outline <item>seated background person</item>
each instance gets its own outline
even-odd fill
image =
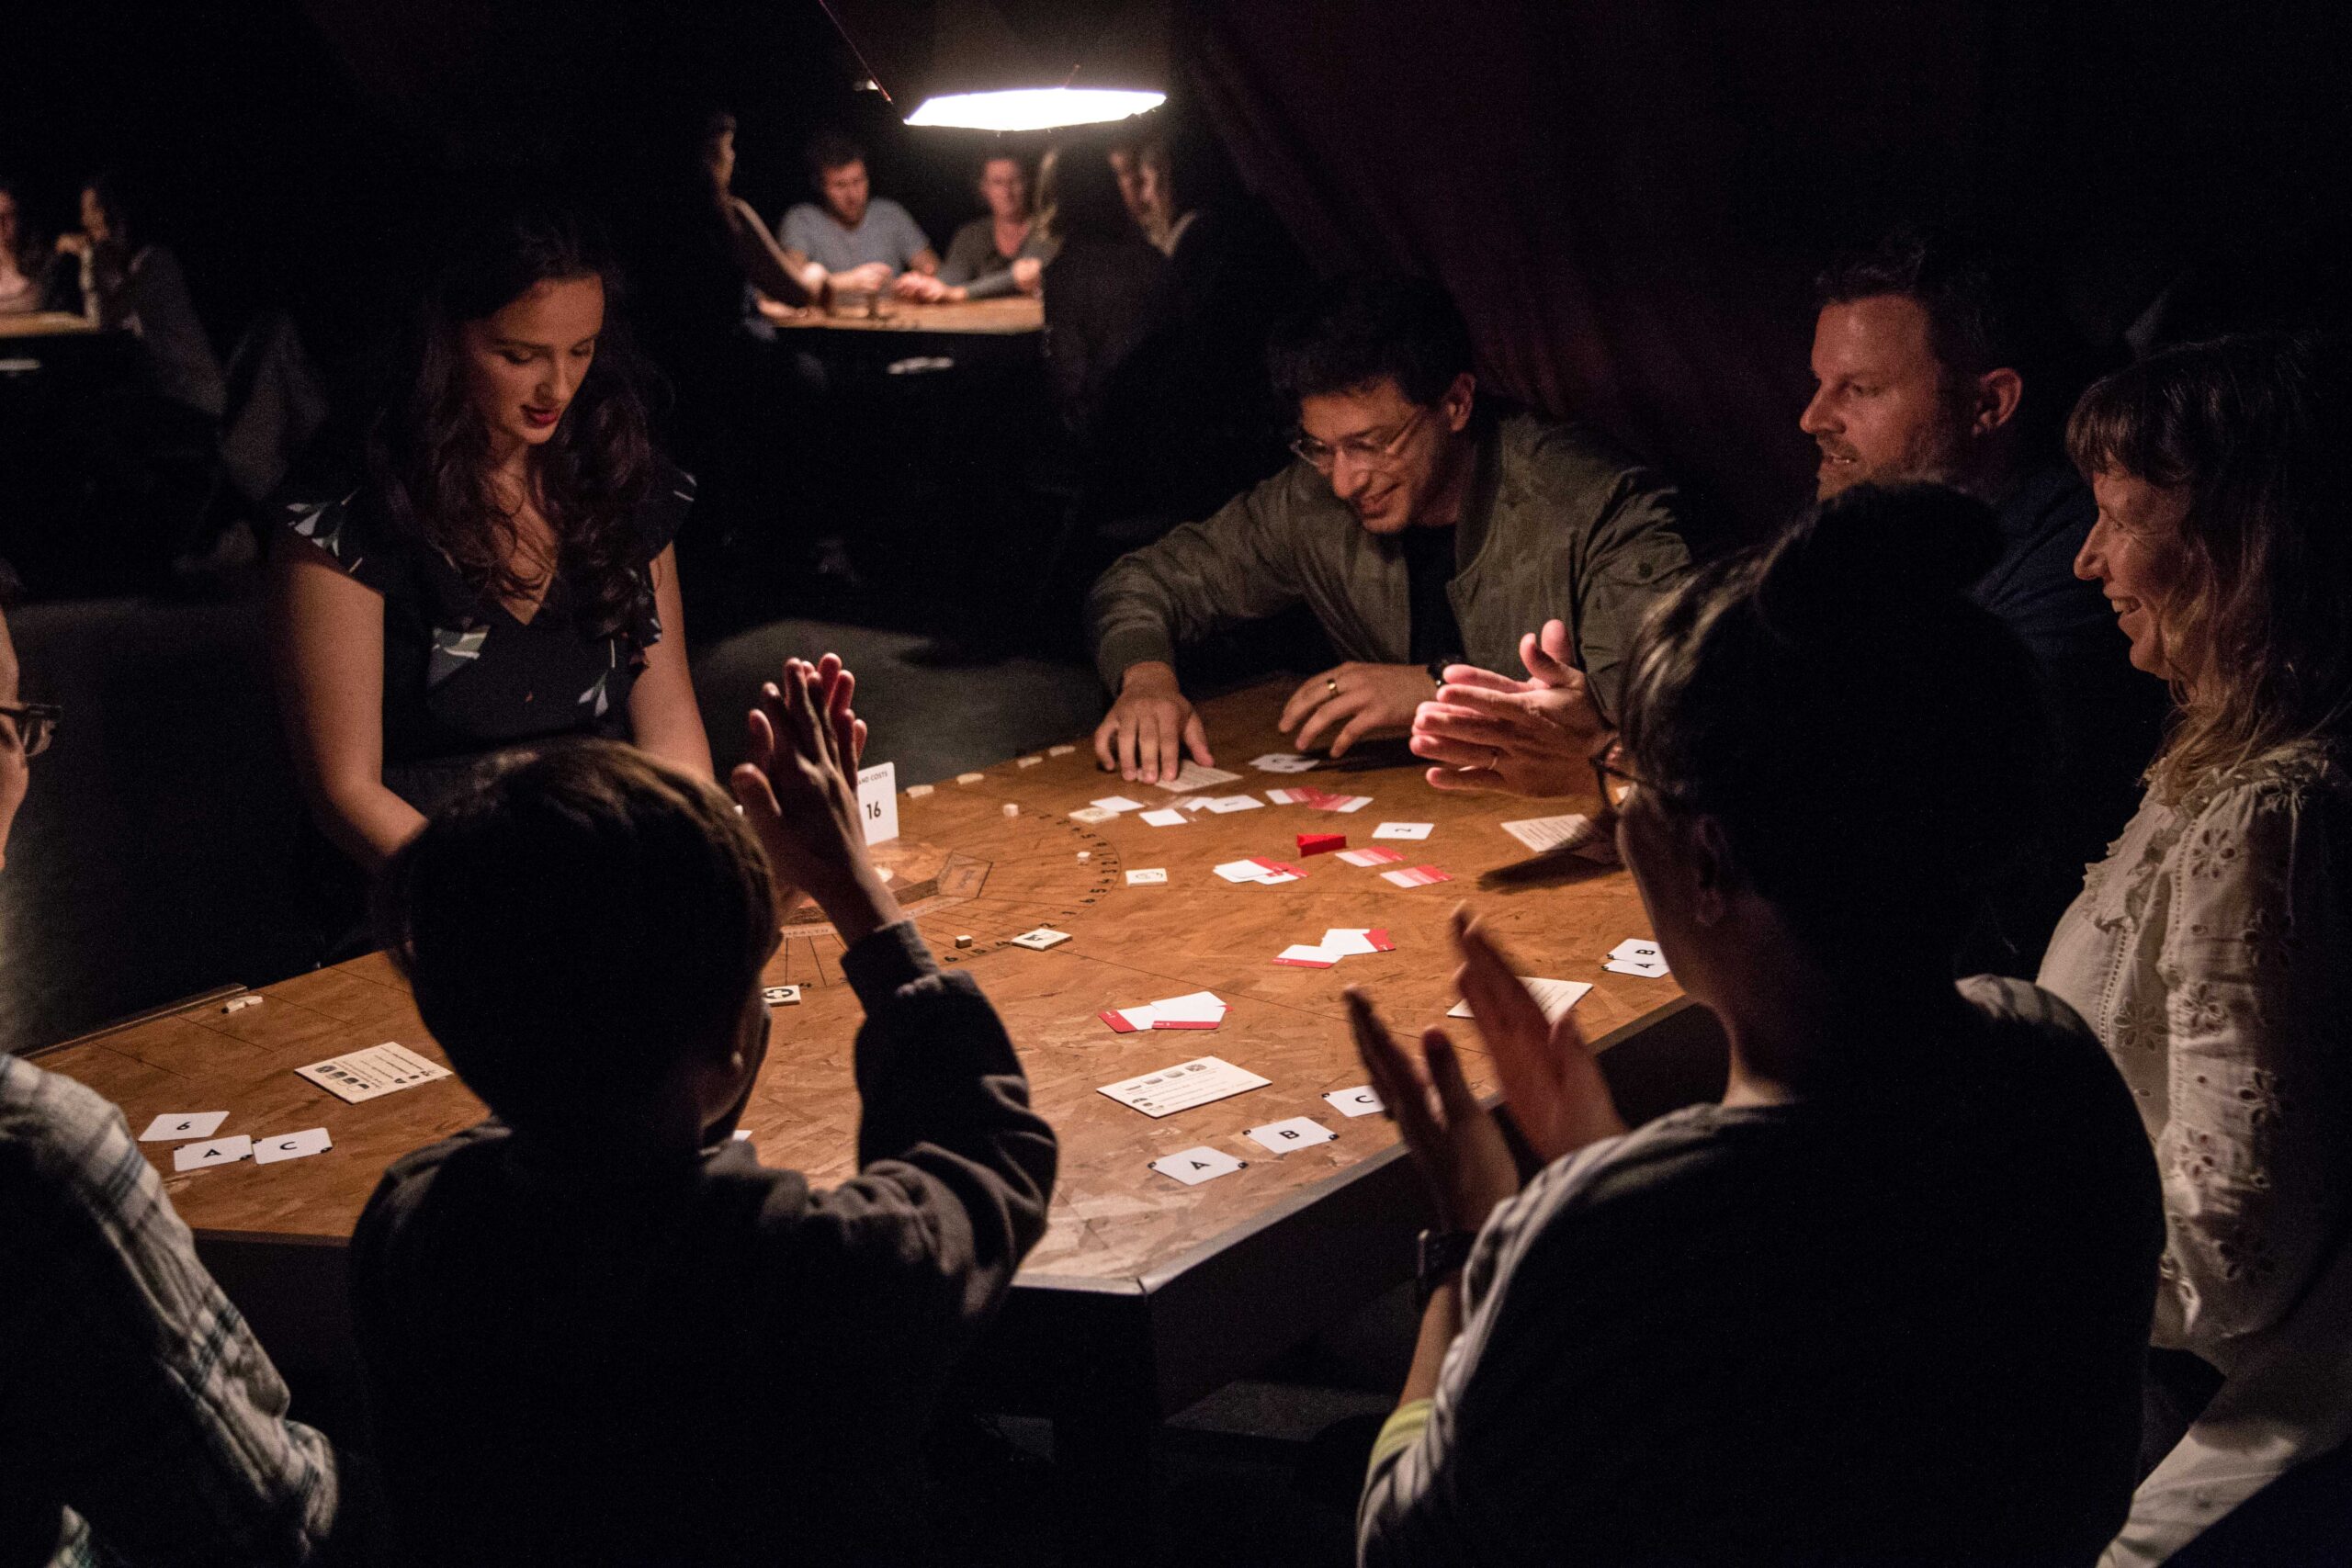
[[[935,276],[916,270],[900,275],[893,288],[900,296],[922,301],[950,301],[1041,293],[1043,266],[1052,259],[1057,248],[1033,209],[1028,174],[1019,157],[1003,154],[989,157],[982,163],[978,189],[990,211],[962,225],[952,238],[948,252]]]
[[[1085,446],[1103,439],[1106,418],[1114,426],[1114,440],[1136,434],[1111,409],[1148,390],[1119,381],[1120,372],[1147,346],[1163,342],[1175,321],[1172,275],[1165,258],[1147,243],[1122,205],[1110,167],[1082,141],[1048,152],[1042,176],[1056,254],[1042,274],[1046,367],[1064,423]]]
[[[80,200],[83,230],[60,236],[57,248],[80,263],[84,313],[96,326],[133,333],[147,352],[157,391],[167,400],[213,422],[223,413],[225,385],[221,366],[192,302],[183,270],[174,252],[146,235],[118,176],[101,173],[85,183]]]
[[[935,274],[940,263],[928,240],[904,207],[887,197],[873,197],[862,148],[845,137],[828,130],[812,139],[806,153],[810,177],[823,205],[801,202],[787,209],[779,231],[782,246],[806,259],[801,281],[809,296],[822,296],[827,288],[864,294],[882,292],[903,271]]]
[[[288,1393],[270,1359],[197,1257],[192,1239],[117,1108],[74,1081],[0,1054],[0,1341],[10,1347],[0,1389],[0,1563],[297,1564],[315,1562],[338,1516],[338,1476],[330,1445],[315,1429],[287,1418]],[[29,781],[28,760],[53,734],[53,715],[31,713],[20,700],[15,649],[0,612],[0,860]],[[0,611],[12,594],[13,573],[0,562]]]
[[[1377,1443],[1358,1525],[1368,1568],[1439,1563],[2089,1563],[2125,1512],[2138,1438],[2140,1360],[2164,1233],[2154,1172],[2128,1094],[2077,1015],[2021,981],[1951,978],[1978,891],[2025,849],[2050,787],[2049,745],[2028,651],[1966,592],[2000,548],[1983,506],[1945,490],[1866,488],[1835,499],[1770,549],[1703,570],[1642,628],[1624,683],[1622,741],[1603,761],[1619,799],[1618,844],[1679,983],[1723,1022],[1732,1058],[1724,1098],[1626,1129],[1570,1012],[1548,1027],[1505,956],[1464,921],[1460,986],[1517,1129],[1545,1166],[1527,1183],[1442,1030],[1422,1040],[1434,1098],[1357,994],[1357,1037],[1451,1235],[1423,1247],[1430,1302],[1402,1404]]]
[[[513,767],[436,817],[388,866],[379,898],[384,941],[458,1071],[498,1118],[395,1162],[363,1214],[352,1247],[353,1299],[387,1481],[413,1561],[434,1563],[900,1563],[925,1540],[915,1456],[940,1384],[1006,1294],[1019,1262],[1044,1232],[1056,1152],[1001,1022],[967,975],[942,973],[865,857],[851,778],[856,747],[807,666],[793,661],[763,700],[732,801],[707,783],[609,743],[562,750]],[[810,894],[846,943],[841,967],[866,1010],[854,1049],[861,1100],[857,1174],[822,1191],[731,1137],[771,1043],[760,971],[779,942],[775,897]]]
[[[1278,338],[1270,356],[1278,392],[1298,411],[1297,462],[1218,511],[1117,560],[1095,583],[1087,608],[1098,670],[1117,698],[1094,737],[1102,765],[1148,783],[1176,774],[1183,749],[1208,763],[1206,739],[1172,668],[1176,645],[1305,602],[1346,661],[1303,682],[1283,711],[1282,725],[1302,749],[1328,738],[1334,757],[1368,734],[1400,731],[1437,687],[1433,671],[1451,662],[1500,665],[1527,628],[1558,617],[1571,628],[1571,654],[1606,704],[1613,699],[1620,664],[1640,616],[1690,563],[1672,488],[1587,430],[1477,400],[1468,331],[1449,295],[1433,281],[1364,276],[1333,284]]]
[[[673,537],[692,501],[692,481],[655,453],[626,357],[604,341],[609,262],[569,214],[503,210],[461,227],[449,265],[417,313],[394,401],[375,418],[357,486],[285,507],[269,569],[274,666],[295,766],[319,829],[357,866],[371,871],[422,826],[425,812],[463,785],[481,757],[506,746],[567,737],[624,737],[675,766],[708,777],[712,761],[687,671]]]

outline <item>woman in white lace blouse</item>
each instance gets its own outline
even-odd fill
[[[2075,570],[2101,582],[2139,669],[2169,682],[2178,707],[2141,807],[2053,933],[2039,979],[2090,1021],[2132,1090],[2164,1179],[2167,1229],[2153,1338],[2161,1350],[2194,1354],[2155,1358],[2152,1409],[2185,1382],[2213,1395],[2185,1431],[2151,1432],[2163,1459],[2143,1483],[2109,1563],[2159,1562],[2294,1464],[2335,1449],[2352,1433],[2352,1267],[2344,1240],[2352,1208],[2352,538],[2344,512],[2352,495],[2352,423],[2341,352],[2280,337],[2244,337],[2166,351],[2094,385],[2071,417],[2068,446],[2098,499],[2098,519]]]

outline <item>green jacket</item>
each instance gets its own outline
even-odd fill
[[[1615,713],[1623,663],[1642,616],[1690,564],[1673,487],[1586,430],[1523,412],[1482,414],[1476,468],[1456,536],[1456,573],[1448,590],[1468,661],[1513,677],[1523,676],[1518,641],[1552,617],[1565,621],[1601,710]],[[1394,664],[1408,661],[1410,624],[1408,569],[1400,543],[1368,533],[1313,467],[1299,461],[1232,501],[1206,521],[1185,525],[1114,563],[1094,584],[1086,607],[1099,672],[1114,692],[1129,665],[1147,660],[1172,661],[1176,645],[1306,602],[1343,660]]]

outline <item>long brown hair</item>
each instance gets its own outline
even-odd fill
[[[2166,350],[2093,384],[2075,409],[2066,430],[2069,456],[2086,477],[2117,473],[2188,493],[2177,585],[2155,608],[2168,662],[2197,676],[2172,682],[2180,713],[2150,775],[2159,798],[2177,800],[2195,781],[2298,739],[2343,737],[2352,715],[2352,382],[2342,344],[2278,334],[2245,334]]]
[[[393,525],[444,555],[485,600],[522,596],[537,585],[517,570],[515,520],[493,501],[488,484],[489,435],[466,390],[459,330],[468,321],[485,319],[542,282],[594,276],[604,284],[607,314],[595,355],[562,423],[535,457],[537,491],[558,542],[557,569],[581,595],[582,622],[593,635],[611,635],[625,624],[639,590],[634,572],[642,548],[633,515],[650,489],[654,466],[647,415],[628,344],[617,319],[621,289],[617,269],[589,226],[575,214],[559,208],[508,206],[458,225],[446,263],[412,319],[394,397],[368,432],[368,464]]]

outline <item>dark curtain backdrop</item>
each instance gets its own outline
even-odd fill
[[[1809,389],[1810,277],[1833,252],[1903,218],[1964,223],[2003,238],[2044,265],[2088,335],[2112,338],[2168,281],[2215,246],[2321,220],[2341,231],[2340,203],[2323,197],[2345,129],[2336,24],[2290,9],[1827,0],[1773,6],[1719,0],[1190,0],[1181,29],[1186,94],[1215,126],[1244,174],[1326,270],[1385,265],[1425,271],[1450,285],[1470,318],[1488,386],[1539,407],[1596,423],[1710,494],[1744,532],[1770,526],[1809,495],[1813,446],[1793,426]]]

